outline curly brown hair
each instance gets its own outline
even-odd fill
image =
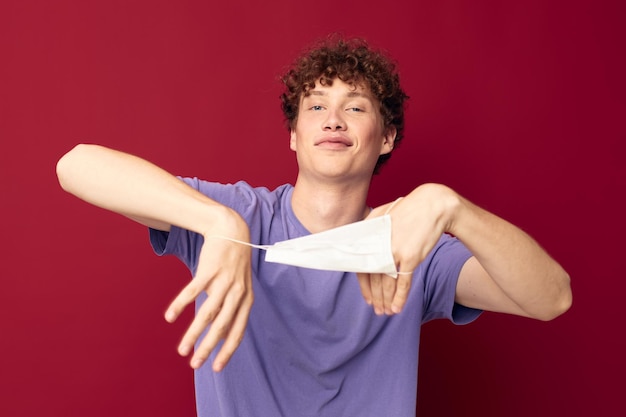
[[[401,88],[395,62],[382,52],[372,49],[364,39],[344,39],[340,37],[332,36],[321,41],[300,55],[281,79],[287,89],[280,97],[288,129],[295,129],[301,97],[306,96],[318,81],[323,85],[331,85],[335,77],[350,85],[361,84],[368,88],[381,104],[380,111],[386,129],[392,126],[396,129],[394,148],[402,141],[404,126],[404,102],[408,97]],[[379,155],[374,174],[378,174],[380,167],[390,158],[391,153]]]

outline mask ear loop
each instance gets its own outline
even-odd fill
[[[208,235],[204,238],[207,240],[211,238],[227,240],[232,242],[249,246],[255,248],[265,250],[269,249],[273,245],[261,245],[243,241],[225,236],[221,235]],[[386,216],[391,210],[396,203],[404,197],[400,197],[392,203],[385,213]]]
[[[272,245],[260,245],[247,242],[236,239],[221,235],[207,235],[204,240],[208,240],[210,238],[222,239],[236,243],[241,244],[255,248],[265,250],[266,250]]]
[[[399,197],[389,206],[385,213],[385,215],[389,214],[390,212],[397,203],[405,197]]]
[[[221,239],[249,246],[254,248],[266,250],[273,245],[261,245],[243,241],[221,235],[206,235],[205,240],[210,238],[214,238]],[[386,210],[385,215],[389,214],[389,213],[396,203],[404,197],[400,197],[392,203],[390,207]]]
[[[393,208],[403,197],[399,197],[389,206],[385,213],[385,215],[389,215],[390,212]],[[397,271],[397,274],[400,275],[411,275],[415,272],[413,271],[406,271],[408,272]]]

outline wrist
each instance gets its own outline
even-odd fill
[[[249,231],[246,223],[240,215],[232,208],[219,204],[211,204],[209,214],[205,216],[206,221],[198,232],[205,237],[212,235],[219,235],[229,237],[235,239],[249,241]]]
[[[441,219],[443,226],[443,230],[448,233],[455,235],[454,229],[455,230],[459,220],[462,216],[462,214],[465,208],[464,201],[460,195],[449,187],[442,185],[438,198],[441,208]]]
[[[434,216],[442,231],[453,234],[457,224],[458,220],[462,215],[462,213],[465,208],[464,200],[459,194],[449,187],[441,184],[429,183],[418,187],[417,192],[422,193],[431,204],[431,208],[434,212]]]
[[[470,230],[480,218],[480,216],[475,205],[455,192],[453,197],[452,195],[448,203],[448,217],[445,231],[452,235],[460,238],[468,233],[472,233]]]

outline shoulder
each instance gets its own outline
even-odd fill
[[[186,183],[217,202],[233,209],[246,221],[251,229],[251,235],[257,243],[261,241],[259,235],[264,236],[269,233],[269,228],[273,229],[283,227],[284,221],[275,221],[277,217],[289,216],[291,209],[291,194],[294,187],[290,184],[284,184],[272,189],[261,186],[254,186],[243,180],[232,183],[222,183],[206,181],[196,178],[182,178]]]
[[[252,204],[261,204],[266,203],[273,204],[281,200],[284,195],[291,192],[289,191],[294,187],[290,184],[283,184],[271,190],[267,187],[259,186],[253,186],[243,180],[232,183],[223,183],[204,180],[196,177],[180,177],[180,179],[193,188],[220,203],[237,210]]]

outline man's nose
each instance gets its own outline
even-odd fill
[[[333,131],[345,130],[346,126],[345,120],[343,118],[341,112],[337,109],[329,109],[327,114],[328,116],[324,121],[323,129]]]

